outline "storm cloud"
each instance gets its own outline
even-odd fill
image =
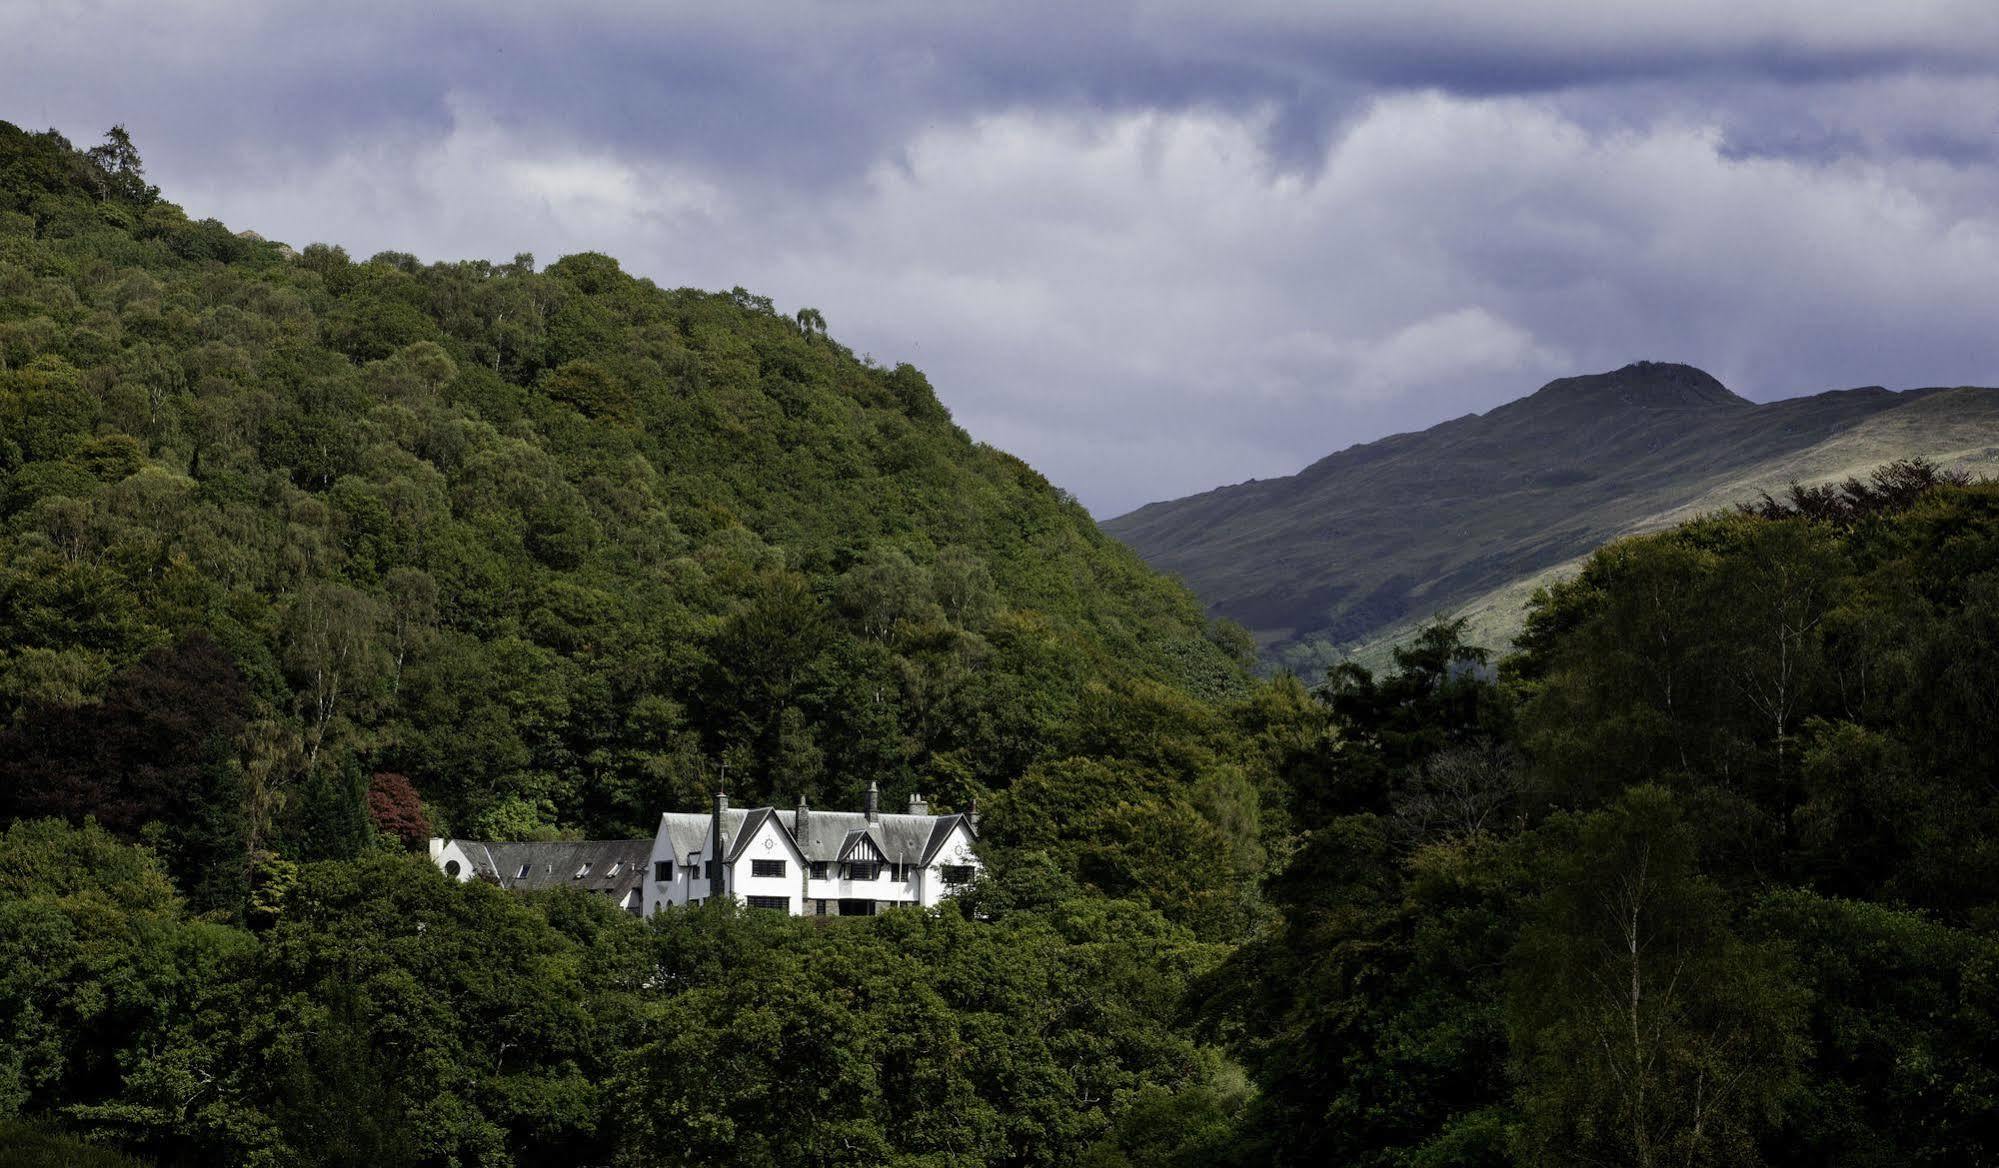
[[[664,285],[747,286],[788,308],[819,306],[839,338],[881,360],[918,363],[972,435],[1021,454],[1101,514],[1243,478],[1284,474],[1336,448],[1499,404],[1553,377],[1651,358],[1697,363],[1754,399],[1845,386],[1999,382],[1999,157],[1999,10],[1988,4],[1520,3],[1232,4],[408,4],[244,6],[154,2],[0,5],[0,118],[90,139],[114,121],[130,126],[162,188],[191,211],[276,238],[453,259],[603,250]]]

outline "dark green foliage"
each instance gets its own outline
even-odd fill
[[[1999,904],[1999,794],[1991,783],[1999,654],[1991,597],[1999,592],[1999,484],[1957,484],[1890,466],[1848,504],[1731,512],[1599,550],[1576,577],[1536,597],[1521,652],[1492,677],[1476,670],[1449,623],[1426,629],[1385,678],[1342,668],[1324,690],[1335,738],[1282,763],[1305,835],[1270,891],[1283,927],[1238,951],[1202,988],[1205,1026],[1240,1052],[1262,1089],[1247,1120],[1270,1161],[1289,1164],[1984,1164],[1999,1154],[1991,1023]]]
[[[107,1149],[88,1144],[43,1126],[0,1120],[0,1168],[140,1168],[141,1162]]]
[[[124,834],[154,832],[172,873],[200,907],[236,910],[244,895],[246,840],[245,793],[234,753],[251,702],[242,679],[226,655],[205,635],[197,631],[171,650],[156,650],[112,678],[101,703],[82,708],[38,700],[22,707],[11,729],[0,730],[0,817],[59,815],[77,822],[88,816]]]
[[[445,878],[420,858],[389,855],[305,866],[276,924],[257,934],[192,922],[148,854],[101,832],[45,821],[12,828],[0,844],[0,1024],[13,1039],[0,1059],[0,1116],[47,1109],[95,1140],[144,1148],[162,1162],[388,1166],[449,1163],[788,1164],[1196,1164],[1223,1147],[1248,1090],[1238,1071],[1173,1025],[1182,989],[1221,954],[1146,908],[1084,896],[1060,880],[1005,880],[979,893],[980,921],[951,909],[828,923],[714,906],[668,912],[650,927],[590,896],[565,891],[530,899]]]

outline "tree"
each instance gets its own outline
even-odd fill
[[[341,584],[314,582],[302,589],[287,620],[286,668],[300,684],[299,705],[305,728],[307,770],[315,769],[328,738],[372,699],[374,687],[383,675],[385,662],[377,640],[382,622],[380,606],[373,598]]]
[[[376,772],[371,778],[367,795],[367,805],[370,818],[379,831],[400,841],[409,849],[421,847],[430,836],[430,826],[417,793],[407,776],[391,772]]]
[[[1511,958],[1508,1012],[1525,1122],[1518,1153],[1538,1163],[1733,1164],[1758,1164],[1757,1142],[1796,1087],[1804,1003],[1780,948],[1742,939],[1732,928],[1722,891],[1696,873],[1694,841],[1669,793],[1657,787],[1635,787],[1610,807],[1563,825],[1571,838],[1550,857],[1549,882]]]
[[[194,632],[170,649],[155,650],[113,678],[101,703],[94,706],[31,705],[16,726],[0,732],[0,814],[22,817],[57,816],[78,824],[89,817],[129,839],[152,830],[171,871],[200,908],[238,908],[245,888],[248,843],[241,767],[236,760],[236,741],[251,706],[242,674],[207,635]]]
[[[100,198],[118,198],[145,206],[157,199],[158,189],[145,183],[143,165],[138,151],[124,125],[118,123],[105,133],[103,143],[86,151],[86,157],[103,173]]]

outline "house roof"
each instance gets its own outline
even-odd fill
[[[747,810],[736,827],[732,830],[725,824],[724,833],[728,846],[724,859],[730,863],[737,860],[750,841],[755,838],[761,828],[774,814],[771,808],[766,807]]]
[[[712,814],[705,812],[670,812],[662,815],[662,823],[676,856],[684,862],[688,857],[703,852],[712,821]],[[725,838],[735,838],[741,835],[740,828],[749,811],[733,808],[724,812],[723,827]]]
[[[858,837],[867,839],[886,861],[928,865],[961,822],[976,839],[976,820],[968,814],[929,815],[881,814],[871,822],[863,812],[805,810],[802,821],[798,810],[760,807],[727,809],[723,812],[724,860],[733,863],[767,823],[773,822],[792,839],[807,862],[836,862],[848,857]],[[683,860],[704,851],[713,813],[669,812],[660,820],[676,855]]]
[[[472,864],[474,875],[518,891],[565,887],[610,895],[622,906],[629,893],[641,889],[648,870],[652,840],[509,842],[456,840],[456,844]]]

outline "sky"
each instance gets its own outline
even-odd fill
[[[881,362],[919,365],[972,437],[1020,454],[1102,517],[1227,483],[1286,474],[1343,447],[1500,405],[1554,378],[1650,359],[1695,363],[1755,401],[1859,385],[1999,384],[1999,7],[1988,0],[1650,0],[1350,0],[1344,3],[734,2],[523,3],[507,0],[231,4],[212,0],[0,0],[0,118],[92,143],[114,121],[128,126],[163,192],[190,212],[280,240],[448,260],[603,251],[664,286],[747,287],[786,310],[819,307],[836,338]]]

